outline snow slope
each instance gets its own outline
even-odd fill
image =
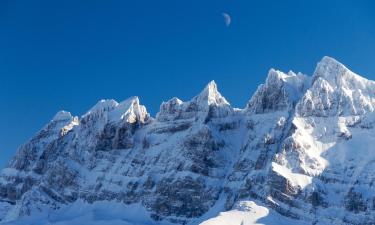
[[[219,215],[215,217],[201,223],[200,225],[261,225],[265,224],[270,225],[287,225],[296,224],[298,223],[294,220],[289,219],[280,215],[274,211],[267,208],[268,207],[261,206],[256,203],[252,201],[240,201],[232,210],[220,213]],[[307,224],[303,222],[299,222],[300,225]]]
[[[112,225],[170,225],[168,222],[159,223],[151,219],[149,214],[141,205],[137,204],[126,205],[121,203],[106,201],[90,204],[80,201],[78,201],[68,206],[65,206],[58,210],[54,211],[47,210],[43,212],[37,212],[29,217],[20,218],[19,220],[3,224],[6,225],[19,225],[23,224],[34,225],[44,224],[57,225],[80,225],[84,224],[99,225],[105,224]]]

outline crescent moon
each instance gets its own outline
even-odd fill
[[[224,16],[225,24],[228,28],[229,27],[231,23],[231,19],[230,15],[226,13],[222,13],[223,18]]]

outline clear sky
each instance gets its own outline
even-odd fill
[[[18,146],[29,139],[62,108],[80,116],[99,100],[105,98],[113,98],[120,101],[137,94],[152,116],[156,114],[161,102],[175,96],[187,101],[199,92],[211,80],[215,80],[221,92],[234,107],[243,107],[250,98],[257,86],[265,80],[268,71],[271,67],[285,71],[291,70],[311,75],[317,62],[325,55],[334,57],[356,72],[370,79],[375,79],[375,5],[374,1],[346,0],[339,1],[319,0],[272,1],[228,0],[164,0],[80,1],[0,0],[0,168],[14,154]],[[222,15],[224,11],[232,17],[232,24],[227,28]]]

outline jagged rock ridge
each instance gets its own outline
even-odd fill
[[[243,208],[250,199],[299,224],[372,224],[375,219],[375,195],[373,170],[375,159],[371,146],[375,143],[374,132],[375,83],[357,75],[332,58],[324,57],[318,64],[312,77],[291,72],[287,73],[271,69],[265,83],[259,87],[244,109],[233,109],[217,89],[215,82],[211,81],[200,94],[185,103],[177,98],[163,102],[155,119],[150,116],[136,96],[119,103],[113,100],[102,100],[81,117],[73,117],[69,112],[61,111],[39,132],[27,143],[21,146],[13,159],[0,175],[0,221],[10,221],[48,209],[57,209],[81,201],[89,203],[115,201],[127,204],[140,204],[157,223],[197,224],[214,216],[220,211]],[[252,209],[264,211],[264,207],[256,207],[251,203]],[[214,219],[206,224],[214,224]]]

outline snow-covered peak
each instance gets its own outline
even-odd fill
[[[268,73],[266,80],[266,83],[271,83],[280,81],[284,81],[289,77],[294,75],[292,75],[286,74],[281,71],[277,70],[276,70],[273,68],[271,68]]]
[[[357,74],[353,72],[344,65],[333,58],[326,56],[318,63],[313,76],[314,82],[319,76],[327,81],[333,86],[337,86],[347,88],[353,88],[368,89],[370,85],[371,89],[375,84],[375,82],[368,80]]]
[[[260,85],[255,93],[252,97],[248,104],[246,109],[251,112],[260,113],[282,110],[289,108],[295,104],[303,94],[310,84],[310,78],[307,76],[300,73],[296,74],[291,71],[287,74],[280,71],[274,69],[270,69],[265,84]]]
[[[113,110],[119,103],[116,101],[112,99],[103,99],[99,101],[85,114],[82,116],[84,117],[88,115],[102,112],[107,111]]]
[[[138,121],[144,123],[146,119],[148,119],[149,115],[147,112],[146,107],[140,104],[139,98],[136,96],[134,96],[118,104],[116,108],[114,110],[111,115],[114,120],[118,119],[119,118],[122,120],[124,120],[129,123],[133,123]]]
[[[78,125],[79,123],[78,117],[73,117],[70,112],[69,112],[62,110],[58,112],[57,112],[51,121],[42,129],[41,133],[43,133],[43,136],[47,136],[58,137],[67,134],[73,127]]]
[[[105,123],[127,122],[130,123],[139,122],[143,123],[150,117],[146,110],[145,106],[141,105],[138,97],[131,97],[120,103],[112,99],[108,100],[101,100],[85,114],[82,117],[83,120],[88,120],[91,118],[99,118]]]
[[[335,83],[338,79],[346,75],[353,76],[353,73],[341,63],[336,60],[333,58],[326,56],[322,58],[322,59],[317,65],[317,66],[313,75],[313,80],[315,80],[319,77],[320,77],[326,80],[331,84]]]
[[[191,101],[193,101],[199,103],[199,105],[203,106],[212,105],[217,105],[215,106],[222,105],[229,105],[229,104],[226,100],[220,93],[217,88],[216,82],[212,80],[212,81],[209,82],[201,93],[193,98]]]
[[[160,121],[165,121],[179,119],[185,119],[192,118],[197,116],[202,118],[206,117],[208,113],[211,113],[213,117],[220,117],[229,114],[232,110],[232,109],[227,101],[220,93],[217,88],[215,81],[210,81],[206,86],[197,96],[193,97],[190,101],[184,102],[179,99],[175,97],[168,101],[163,103],[160,107],[160,111],[155,118]]]
[[[311,82],[310,77],[307,76],[301,73],[297,73],[297,74],[290,70],[287,74],[277,70],[271,69],[269,72],[266,83],[271,86],[275,84],[276,83],[280,88],[284,88],[290,100],[295,101],[299,99],[309,86]]]
[[[165,102],[163,102],[160,107],[160,111],[157,113],[156,118],[157,120],[161,121],[170,120],[178,115],[181,110],[181,107],[184,102],[176,97],[175,97]]]
[[[62,110],[58,112],[57,112],[53,118],[52,121],[55,122],[60,121],[64,121],[71,120],[73,118],[70,112],[69,112]]]
[[[184,102],[183,101],[176,97],[174,97],[167,102],[170,103],[174,105],[180,105]]]
[[[375,103],[375,82],[366,79],[354,73],[342,64],[334,59],[326,56],[318,63],[313,76],[313,83],[299,103],[297,109],[297,113],[304,116],[309,115],[321,116],[338,115],[356,115],[374,111]]]

